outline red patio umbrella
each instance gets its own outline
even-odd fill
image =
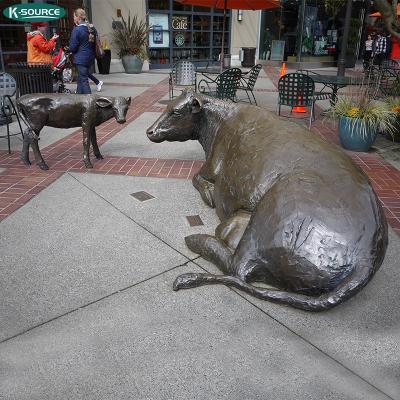
[[[280,0],[175,0],[182,4],[215,8],[224,10],[223,25],[222,38],[221,61],[221,72],[223,67],[224,49],[225,30],[226,22],[226,10],[230,9],[247,10],[252,10],[271,9],[280,7]]]
[[[369,15],[371,17],[381,17],[381,13],[380,12],[376,12]],[[400,4],[398,4],[397,7],[397,16],[400,16]]]

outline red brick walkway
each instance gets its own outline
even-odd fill
[[[349,155],[364,171],[368,175],[377,194],[383,206],[388,222],[400,236],[400,171],[395,168],[378,154],[372,153],[351,152],[346,150]],[[319,117],[312,125],[312,130],[316,132],[331,142],[339,145],[339,141],[337,127],[325,119]],[[279,77],[279,68],[269,67],[264,67],[265,72],[270,78],[276,87]]]
[[[163,159],[107,156],[104,160],[99,161],[92,159],[95,168],[87,170],[83,165],[82,158],[82,130],[77,131],[43,149],[42,153],[50,168],[50,171],[41,171],[34,165],[27,167],[21,164],[19,160],[19,152],[14,152],[10,155],[5,151],[0,151],[0,167],[7,168],[0,176],[0,221],[8,216],[57,179],[66,171],[86,173],[117,174],[135,176],[145,176],[190,179],[202,165],[202,161],[167,160]],[[368,174],[384,207],[388,221],[400,236],[400,172],[389,164],[377,154],[348,152],[354,160]],[[128,124],[145,112],[153,112],[162,111],[163,107],[155,105],[168,91],[167,80],[164,80],[133,99],[133,104],[128,112],[126,124],[119,125],[114,119],[102,124],[97,130],[99,145],[103,144],[114,136]],[[313,130],[334,143],[338,142],[336,130],[332,125],[318,119],[313,125]],[[276,85],[278,77],[278,69],[265,66],[265,71]]]
[[[82,131],[80,129],[41,150],[42,154],[50,168],[50,171],[42,171],[34,165],[29,167],[22,165],[19,159],[20,152],[14,152],[10,155],[5,151],[0,151],[0,166],[7,169],[0,174],[0,221],[5,218],[23,205],[66,172],[96,173],[107,174],[118,174],[134,176],[145,176],[190,179],[202,165],[203,161],[168,160],[152,158],[120,157],[107,156],[104,160],[98,161],[92,156],[93,169],[85,169],[82,160]],[[128,112],[125,124],[119,124],[113,119],[106,122],[96,129],[99,145],[103,144],[113,137],[127,125],[145,112],[161,112],[165,108],[155,105],[168,91],[168,85],[166,79],[133,99],[132,105]],[[148,85],[127,85],[131,86],[150,86]]]

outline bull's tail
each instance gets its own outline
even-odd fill
[[[210,284],[222,284],[234,287],[263,300],[267,300],[307,311],[322,311],[327,310],[343,302],[355,294],[367,284],[371,277],[373,269],[369,267],[358,267],[340,284],[330,292],[315,297],[301,294],[278,290],[267,289],[251,285],[234,276],[228,275],[215,275],[204,273],[189,273],[181,275],[174,281],[173,290],[185,289]]]

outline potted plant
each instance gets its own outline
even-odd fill
[[[332,116],[339,118],[339,137],[341,145],[347,150],[367,152],[376,138],[379,131],[391,132],[395,129],[396,119],[396,113],[389,108],[387,102],[373,100],[369,93],[368,87],[359,87],[359,89],[354,95],[340,97],[330,110]]]
[[[142,61],[143,65],[142,66],[142,71],[149,71],[149,56],[146,48],[144,47],[143,46],[138,54],[138,56]]]
[[[387,137],[391,139],[396,142],[400,142],[400,97],[389,97],[386,101],[388,105],[390,111],[392,111],[395,115],[395,120],[394,127],[393,131],[385,132]]]
[[[139,55],[142,50],[146,45],[148,36],[148,24],[144,21],[140,21],[136,15],[131,18],[130,13],[127,21],[122,17],[118,24],[115,24],[115,28],[112,33],[113,43],[118,49],[118,53],[122,61],[126,73],[141,73],[143,62]]]

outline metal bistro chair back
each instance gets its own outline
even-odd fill
[[[311,77],[300,73],[290,73],[280,77],[278,84],[278,90],[279,94],[278,99],[278,115],[280,115],[282,105],[288,106],[292,108],[295,107],[310,107],[310,114],[309,127],[310,129],[313,116],[313,108],[315,84]]]
[[[254,95],[253,90],[261,69],[262,65],[261,64],[257,64],[248,72],[246,74],[242,74],[241,79],[240,85],[238,89],[240,90],[244,90],[245,91],[247,96],[250,103],[252,103],[249,93],[250,92],[253,98],[255,104],[257,105],[257,103]]]
[[[181,88],[188,87],[192,87],[196,92],[197,81],[195,65],[191,62],[186,60],[181,60],[174,65],[170,74],[169,85],[169,91],[170,99],[174,98],[174,87]]]
[[[237,68],[231,68],[218,75],[216,82],[216,97],[220,99],[229,99],[236,102],[236,93],[240,83],[241,74],[241,70]]]
[[[53,93],[53,88],[51,72],[51,66],[47,64],[37,64],[22,62],[17,62],[19,63],[8,64],[8,72],[16,78],[18,90],[17,97],[27,94],[36,93]]]
[[[0,73],[0,118],[3,125],[4,122],[7,126],[7,134],[3,136],[0,136],[0,138],[7,138],[8,142],[8,151],[10,155],[11,149],[10,137],[15,136],[21,134],[23,137],[23,132],[19,117],[19,116],[12,100],[12,98],[16,93],[17,89],[17,85],[15,79],[10,74],[6,73]],[[12,121],[12,115],[16,115],[20,130],[20,132],[11,134],[9,125]]]

